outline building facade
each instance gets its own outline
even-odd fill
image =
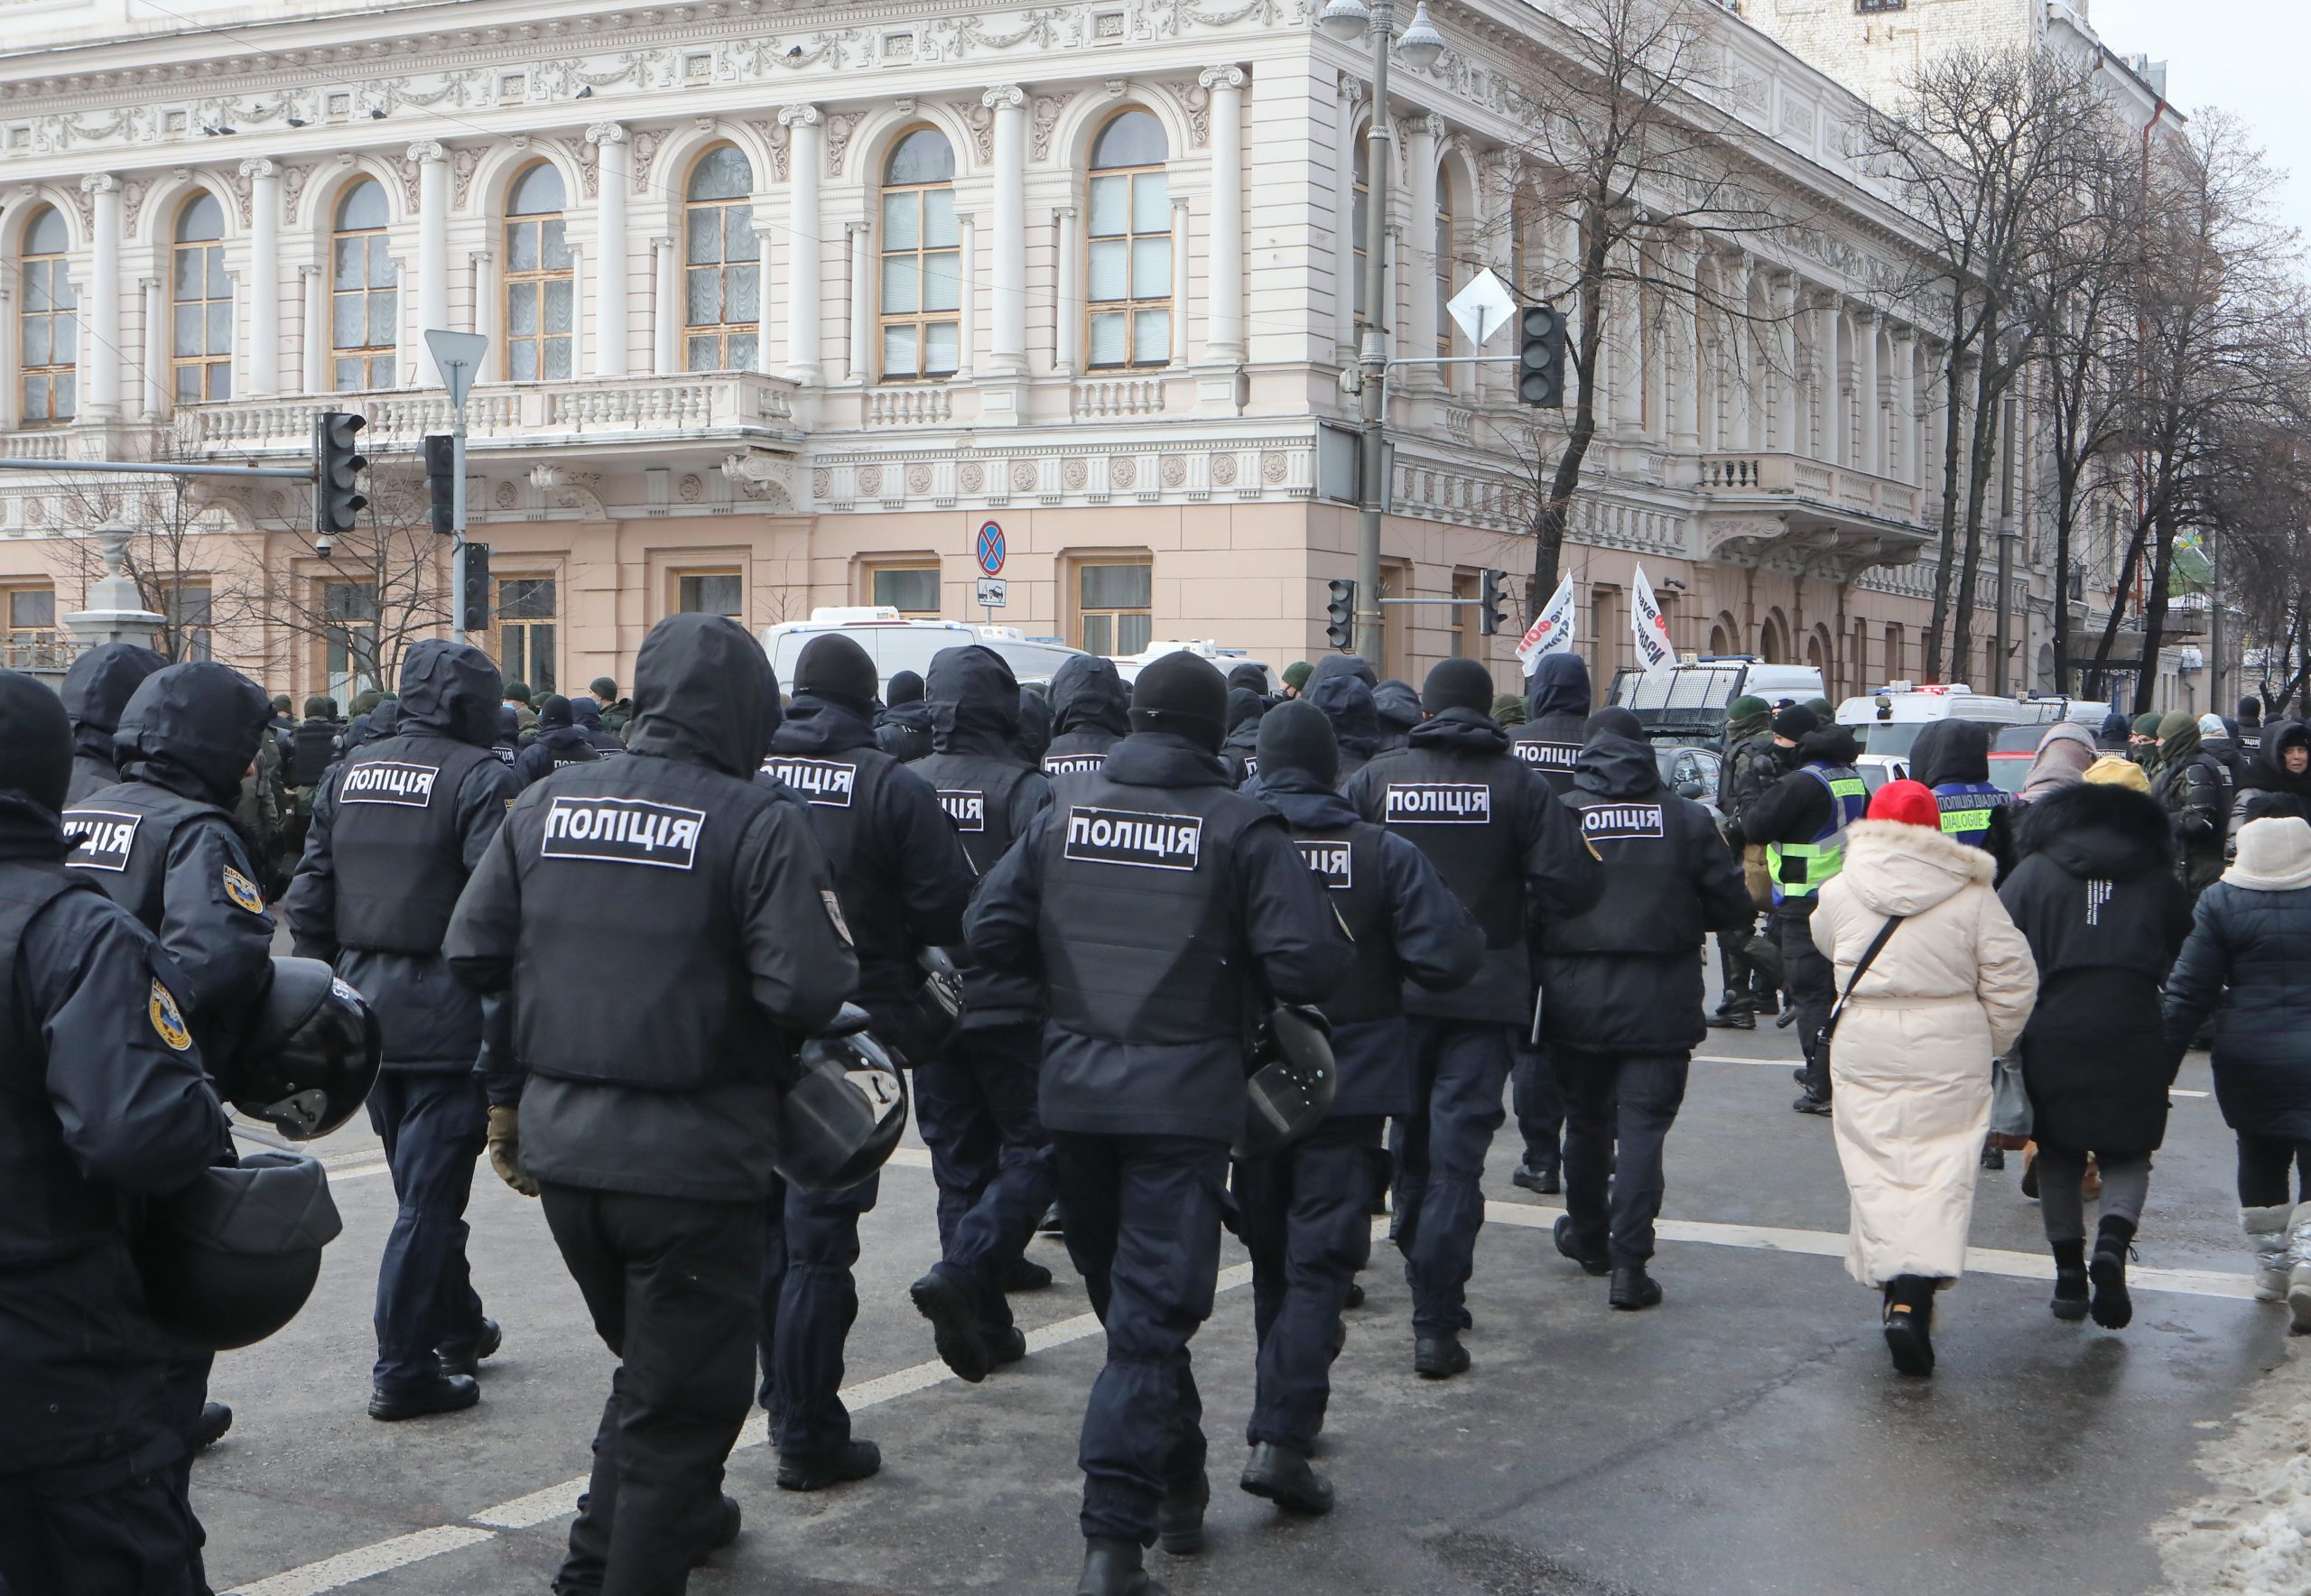
[[[1210,637],[1281,663],[1321,650],[1327,580],[1354,575],[1354,400],[1338,383],[1354,351],[1369,55],[1319,35],[1304,0],[1128,0],[1014,10],[723,0],[633,10],[510,3],[179,14],[106,0],[14,17],[25,52],[0,60],[0,457],[300,463],[320,411],[360,411],[383,501],[408,504],[418,440],[452,419],[421,332],[471,329],[491,341],[468,409],[470,535],[493,546],[496,653],[534,687],[628,675],[641,637],[671,610],[716,609],[756,628],[831,604],[975,619],[976,536],[995,521],[1007,544],[1006,625],[1110,653],[1157,637]],[[1683,648],[1821,663],[1835,691],[1917,673],[1943,432],[1931,341],[1879,297],[1919,245],[1890,196],[1853,154],[1862,102],[1737,15],[1716,13],[1704,101],[1803,222],[1769,233],[1664,236],[1609,323],[1600,425],[1564,563],[1581,587],[1582,647],[1603,674],[1629,661],[1627,593],[1641,563]],[[1560,280],[1571,240],[1519,207],[1534,183],[1517,85],[1549,70],[1555,20],[1519,0],[1448,0],[1434,12],[1451,47],[1434,69],[1392,78],[1391,324],[1394,354],[1473,355],[1443,302],[1486,267],[1536,297]],[[202,646],[292,693],[357,688],[372,636],[432,627],[446,550],[421,538],[402,571],[315,549],[302,487],[214,481],[180,496],[159,604]],[[1471,598],[1482,569],[1530,570],[1531,458],[1555,452],[1500,366],[1406,367],[1392,383],[1388,596]],[[0,614],[19,653],[39,647],[93,573],[87,529],[171,513],[135,480],[0,474]],[[1448,654],[1485,657],[1512,687],[1514,639],[1480,637],[1472,608],[1390,606],[1384,670],[1412,679]],[[2043,651],[2044,618],[2017,571],[2017,680]]]

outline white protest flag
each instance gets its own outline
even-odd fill
[[[1571,651],[1574,644],[1576,610],[1573,578],[1567,574],[1520,641],[1516,654],[1526,674],[1530,675],[1540,659],[1551,654]]]
[[[1669,637],[1666,620],[1640,567],[1634,568],[1630,617],[1637,662],[1641,673],[1649,674],[1673,668],[1675,654]]]

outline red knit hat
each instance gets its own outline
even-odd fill
[[[1888,783],[1871,799],[1866,814],[1870,820],[1896,821],[1940,831],[1940,805],[1931,789],[1914,780],[1898,780]]]

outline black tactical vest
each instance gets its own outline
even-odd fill
[[[128,781],[101,790],[64,812],[61,827],[67,834],[88,833],[66,861],[72,869],[84,872],[151,931],[160,932],[164,915],[168,858],[174,833],[187,824],[211,822],[231,829],[230,817],[216,806],[144,783]],[[255,884],[243,879],[253,913],[262,911],[261,893]]]
[[[87,1180],[68,1148],[44,1081],[48,1054],[37,1022],[16,1007],[25,983],[21,965],[23,934],[36,916],[59,897],[91,886],[85,878],[53,865],[12,862],[0,866],[0,1266],[35,1262],[70,1255],[122,1232],[116,1200]],[[141,1016],[124,1016],[121,1023],[144,1023]]]
[[[742,838],[768,810],[784,802],[772,789],[695,764],[653,756],[593,762],[535,790],[509,816],[523,908],[514,977],[515,1043],[524,1066],[538,1074],[656,1090],[692,1090],[734,1080],[769,1080],[782,1044],[755,1000],[732,893]],[[619,950],[611,968],[601,966],[605,948]]]
[[[474,768],[495,762],[493,752],[431,734],[381,738],[349,754],[338,775],[336,815],[331,839],[336,871],[335,922],[337,940],[345,947],[413,954],[437,954],[467,876],[459,819],[459,793]]]
[[[1016,840],[1011,829],[1011,817],[1019,786],[1034,774],[1016,763],[982,755],[934,753],[909,763],[909,768],[934,789],[962,844],[975,875],[983,877]]]
[[[1562,795],[1571,790],[1576,762],[1585,742],[1585,718],[1552,714],[1516,728],[1511,735],[1510,751],[1544,779],[1553,793]]]
[[[1459,756],[1414,747],[1368,766],[1363,782],[1386,772],[1378,782],[1383,822],[1419,848],[1479,922],[1490,951],[1517,945],[1525,930],[1525,864],[1508,817],[1536,793],[1524,770],[1508,758]]]
[[[1549,953],[1679,951],[1697,948],[1703,933],[1697,887],[1689,868],[1683,863],[1671,810],[1676,800],[1664,794],[1629,801],[1577,789],[1563,801],[1577,811],[1585,840],[1604,863],[1608,884],[1604,897],[1587,913],[1568,918],[1551,916],[1542,929],[1542,950]]]
[[[1064,753],[1046,752],[1042,762],[1043,772],[1048,776],[1088,774],[1101,769],[1106,762],[1105,751],[1078,751]]]
[[[1335,1025],[1395,1017],[1402,1013],[1401,984],[1404,978],[1394,943],[1392,907],[1380,870],[1381,828],[1359,821],[1347,827],[1295,833],[1295,846],[1327,892],[1328,902],[1354,946],[1354,962],[1320,1007]]]
[[[327,721],[308,719],[300,723],[291,735],[286,784],[292,787],[311,787],[318,784],[332,759],[338,728]]]
[[[827,858],[835,890],[861,964],[861,993],[886,998],[895,996],[892,981],[911,991],[914,980],[897,972],[900,966],[913,967],[914,949],[908,938],[896,882],[889,880],[877,848],[888,842],[871,834],[880,787],[899,768],[896,761],[875,747],[859,747],[834,755],[771,753],[762,766],[807,806],[812,830]]]
[[[1216,784],[1166,788],[1117,784],[1100,773],[1065,778],[1057,788],[1044,846],[1040,946],[1053,1021],[1079,1035],[1145,1046],[1237,1039],[1246,1035],[1251,993],[1234,909],[1233,858],[1237,838],[1245,827],[1272,814],[1265,805]]]

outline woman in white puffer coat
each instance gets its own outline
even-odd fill
[[[1873,797],[1866,819],[1849,829],[1841,872],[1824,886],[1811,927],[1815,944],[1834,966],[1840,992],[1890,915],[1904,917],[1859,981],[1838,1019],[1831,1053],[1834,1140],[1852,1200],[1848,1268],[1858,1281],[1882,1288],[1886,1340],[1898,1372],[1928,1376],[1935,1366],[1930,1333],[1935,1294],[1962,1273],[1979,1159],[1991,1104],[1991,1058],[2009,1049],[2028,1018],[2037,995],[2037,977],[2028,945],[1991,889],[1993,862],[1986,852],[1942,835],[1935,795],[1915,781],[1890,782]]]

